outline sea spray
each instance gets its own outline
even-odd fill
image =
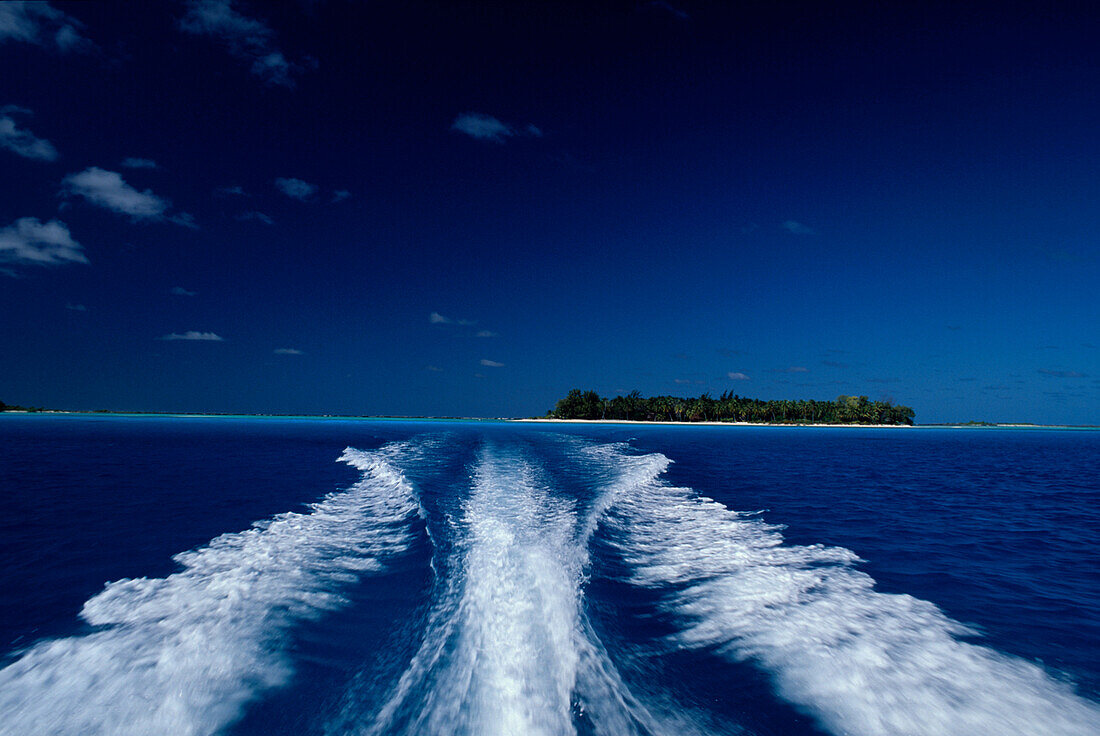
[[[552,489],[547,475],[518,448],[487,445],[481,452],[462,513],[453,530],[458,536],[447,568],[454,577],[441,581],[423,644],[385,704],[360,729],[365,733],[532,734],[575,734],[574,720],[580,712],[602,734],[660,733],[650,714],[629,693],[583,614],[582,599],[589,540],[606,505],[599,497],[579,519],[576,503]],[[330,724],[329,733],[345,733],[354,717],[354,708]]]
[[[780,696],[806,711],[835,733],[871,736],[894,734],[984,735],[993,733],[1079,735],[1100,733],[1100,709],[1036,665],[959,639],[975,633],[944,615],[934,604],[908,596],[875,592],[873,579],[853,567],[860,561],[853,552],[839,547],[787,545],[777,527],[682,488],[667,485],[651,472],[668,462],[662,455],[629,455],[620,448],[606,447],[592,451],[608,465],[619,468],[630,490],[618,492],[607,516],[609,537],[631,570],[632,583],[662,592],[665,610],[681,628],[669,641],[673,646],[715,652],[730,659],[751,661],[772,675]]]
[[[375,453],[347,449],[340,459],[361,470],[362,478],[346,491],[331,494],[302,513],[284,513],[241,532],[222,535],[201,548],[176,555],[181,570],[164,578],[120,579],[86,602],[80,616],[96,629],[90,634],[36,643],[0,673],[0,733],[15,736],[57,734],[169,734],[187,736],[214,733],[239,718],[246,704],[263,691],[286,684],[293,671],[285,652],[289,631],[300,621],[311,620],[345,603],[340,590],[362,576],[381,570],[388,559],[404,551],[412,540],[419,506],[412,486],[386,458],[401,453],[402,445],[391,445]]]

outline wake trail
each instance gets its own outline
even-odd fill
[[[582,590],[588,558],[588,541],[596,525],[591,516],[603,512],[598,503],[581,519],[573,501],[553,492],[540,469],[519,450],[488,445],[482,449],[457,526],[450,579],[441,582],[422,646],[382,707],[360,731],[367,734],[397,733],[555,736],[576,733],[574,719],[582,709],[600,734],[651,733],[655,730],[637,725],[651,719],[643,707],[630,696],[582,613]],[[340,721],[330,724],[329,733],[343,733],[359,714],[345,713]]]
[[[170,734],[184,736],[215,733],[240,717],[246,704],[264,691],[286,684],[293,673],[286,652],[288,633],[298,622],[312,620],[346,603],[340,591],[361,578],[383,571],[387,560],[407,551],[416,534],[414,522],[420,510],[413,488],[391,461],[402,453],[402,446],[392,445],[372,453],[347,449],[339,459],[361,470],[362,478],[347,490],[330,494],[303,513],[290,512],[256,523],[249,530],[221,535],[203,547],[174,556],[181,569],[165,578],[122,579],[111,583],[85,603],[80,617],[97,629],[90,634],[38,642],[0,672],[0,733],[14,736],[88,734]]]
[[[628,455],[622,447],[606,446],[591,450],[594,459],[621,472],[621,487],[606,518],[612,543],[632,570],[631,582],[663,593],[663,608],[680,627],[670,642],[680,647],[710,651],[734,661],[750,660],[772,676],[780,696],[807,712],[833,732],[858,736],[917,735],[1055,734],[1069,736],[1100,733],[1100,708],[1037,665],[958,638],[975,633],[941,612],[934,604],[910,596],[875,592],[873,578],[855,569],[859,557],[843,547],[786,545],[779,528],[683,488],[672,487],[659,478],[670,462],[664,455]]]

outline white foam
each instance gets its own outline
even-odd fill
[[[347,491],[331,494],[304,513],[284,513],[242,532],[222,535],[201,548],[175,556],[181,570],[162,579],[117,580],[86,602],[80,616],[100,629],[87,635],[40,642],[0,672],[0,733],[16,736],[56,734],[168,734],[186,736],[216,732],[239,717],[245,704],[263,690],[283,685],[293,673],[284,653],[287,631],[298,621],[313,619],[343,603],[341,588],[361,575],[380,570],[387,558],[406,549],[414,536],[410,522],[419,509],[411,485],[384,458],[384,453],[362,453],[348,448],[340,459],[363,471],[363,477]]]
[[[582,707],[602,734],[638,733],[633,724],[649,718],[619,679],[604,650],[583,617],[581,602],[589,539],[603,505],[596,503],[581,520],[572,502],[553,493],[538,469],[517,450],[485,447],[474,472],[471,492],[463,507],[451,569],[456,576],[444,582],[422,646],[392,694],[365,730],[369,733],[407,733],[541,736],[574,733],[574,708]],[[329,732],[345,732],[347,716]]]
[[[835,547],[786,545],[777,527],[656,479],[668,460],[659,455],[630,457],[617,450],[603,449],[602,461],[620,468],[627,488],[620,488],[608,517],[614,540],[632,569],[634,583],[665,591],[668,611],[683,627],[672,643],[689,648],[711,649],[734,660],[751,660],[773,675],[780,695],[813,715],[835,733],[868,736],[903,734],[957,735],[1024,734],[1100,734],[1100,708],[1033,664],[957,638],[970,632],[931,603],[908,596],[875,592],[873,579],[853,567],[859,560],[852,551]]]

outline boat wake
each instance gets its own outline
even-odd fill
[[[1063,736],[1100,733],[1100,709],[1036,665],[960,639],[975,633],[942,613],[934,604],[908,596],[875,592],[873,578],[855,569],[857,555],[840,547],[786,545],[778,527],[682,488],[670,486],[658,477],[669,461],[661,455],[630,456],[620,447],[603,446],[589,451],[599,463],[619,469],[630,488],[620,491],[606,518],[609,537],[631,570],[631,583],[661,592],[664,609],[680,627],[669,643],[679,647],[710,652],[731,660],[751,662],[771,675],[781,697],[808,713],[834,733],[862,735],[915,734],[1057,734]]]
[[[0,671],[0,734],[213,734],[239,722],[248,703],[289,683],[294,671],[295,627],[349,604],[355,583],[396,568],[418,539],[431,545],[431,597],[410,587],[421,607],[392,632],[397,645],[368,663],[342,661],[339,675],[346,683],[311,721],[329,735],[361,734],[681,736],[747,732],[735,719],[739,705],[679,703],[646,676],[657,669],[654,658],[673,650],[720,677],[752,667],[767,677],[775,696],[835,734],[874,735],[1098,734],[1100,708],[1041,667],[972,642],[975,633],[923,599],[879,592],[853,552],[840,547],[788,545],[778,527],[664,480],[670,460],[660,453],[638,454],[626,445],[556,438],[557,445],[480,440],[464,455],[429,437],[368,452],[346,449],[340,459],[362,472],[358,482],[299,513],[285,513],[176,556],[180,570],[164,578],[117,580],[86,602],[80,616],[92,627],[88,634],[36,643]],[[633,588],[646,602],[643,615],[673,627],[656,651],[615,628],[623,601],[613,596],[594,602],[586,596],[593,567],[625,571],[603,581]]]
[[[412,487],[387,458],[401,453],[402,447],[392,446],[373,453],[348,449],[340,459],[362,471],[362,478],[346,491],[331,494],[302,513],[286,513],[255,524],[250,530],[220,536],[203,547],[175,556],[181,570],[164,578],[121,579],[85,603],[80,615],[95,630],[85,635],[39,642],[0,672],[0,734],[170,734],[182,736],[213,733],[239,718],[246,703],[265,691],[285,684],[293,673],[285,653],[290,628],[345,604],[340,589],[383,569],[387,560],[405,551],[412,539],[419,506]]]

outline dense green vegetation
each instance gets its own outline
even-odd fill
[[[840,396],[834,401],[796,400],[760,400],[741,397],[728,392],[716,399],[707,394],[694,399],[669,396],[644,397],[637,391],[610,399],[599,396],[596,392],[573,389],[547,414],[549,418],[598,420],[615,419],[646,421],[724,421],[845,424],[850,423],[913,425],[914,411],[910,407],[895,405],[888,401],[869,401],[866,396]]]
[[[0,412],[7,411],[22,411],[35,412],[44,410],[40,407],[25,407],[17,405],[10,405],[6,404],[2,401],[0,401]]]

